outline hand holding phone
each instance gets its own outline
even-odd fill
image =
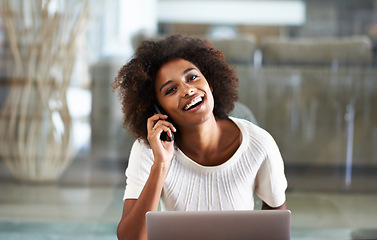
[[[174,136],[171,130],[172,136],[172,137],[169,136],[167,132],[162,132],[160,136],[160,139],[163,141],[167,141],[169,142],[174,141]],[[156,104],[154,104],[154,107],[156,111],[156,113],[161,114],[162,114],[160,110]]]

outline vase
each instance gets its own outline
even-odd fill
[[[4,83],[6,81],[7,89],[4,103],[0,105],[0,155],[10,173],[17,179],[30,182],[46,182],[57,181],[74,157],[72,149],[72,120],[67,103],[67,91],[70,85],[77,51],[77,43],[86,29],[89,9],[87,1],[67,1],[1,0],[0,5],[2,10],[1,14],[6,40],[5,44],[6,54]]]

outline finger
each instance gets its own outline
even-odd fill
[[[170,129],[171,128],[169,128],[165,126],[161,126],[157,129],[150,134],[149,133],[148,140],[151,145],[151,147],[153,142],[154,144],[152,145],[156,146],[155,144],[158,142],[163,143],[167,141],[169,142],[173,142],[174,141],[174,137]],[[171,139],[166,139],[166,138],[161,136],[164,134],[165,134]]]
[[[159,114],[157,113],[155,114],[148,119],[149,121],[149,119],[153,121],[155,121],[161,119],[167,119],[168,117],[168,116],[164,114]]]
[[[161,133],[166,132],[169,137],[173,137],[172,131],[170,127],[163,125],[161,126],[160,126],[158,130],[159,134],[163,134]]]
[[[147,128],[148,130],[152,129],[154,125],[158,122],[158,120],[162,119],[163,120],[168,118],[168,116],[166,115],[160,114],[156,114],[152,116],[153,117],[148,118],[147,123]]]
[[[171,131],[176,132],[176,129],[173,124],[167,121],[164,121],[163,120],[156,122],[156,124],[151,128],[154,130],[155,130],[160,127],[165,127],[165,129],[167,128]]]

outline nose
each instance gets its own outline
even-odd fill
[[[193,95],[195,91],[193,87],[191,85],[184,83],[182,87],[183,89],[183,94],[181,94],[185,97]]]

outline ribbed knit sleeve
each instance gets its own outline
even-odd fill
[[[259,149],[262,155],[261,162],[255,181],[255,193],[265,202],[272,207],[278,207],[282,205],[286,200],[285,193],[287,186],[287,182],[284,171],[284,165],[283,160],[277,145],[273,138],[270,134],[263,130],[260,131],[264,134],[258,137]]]
[[[136,140],[132,146],[127,168],[125,173],[126,175],[126,187],[123,199],[138,199],[139,196],[149,176],[150,170],[153,163],[153,155],[152,151],[148,145],[141,140]]]

